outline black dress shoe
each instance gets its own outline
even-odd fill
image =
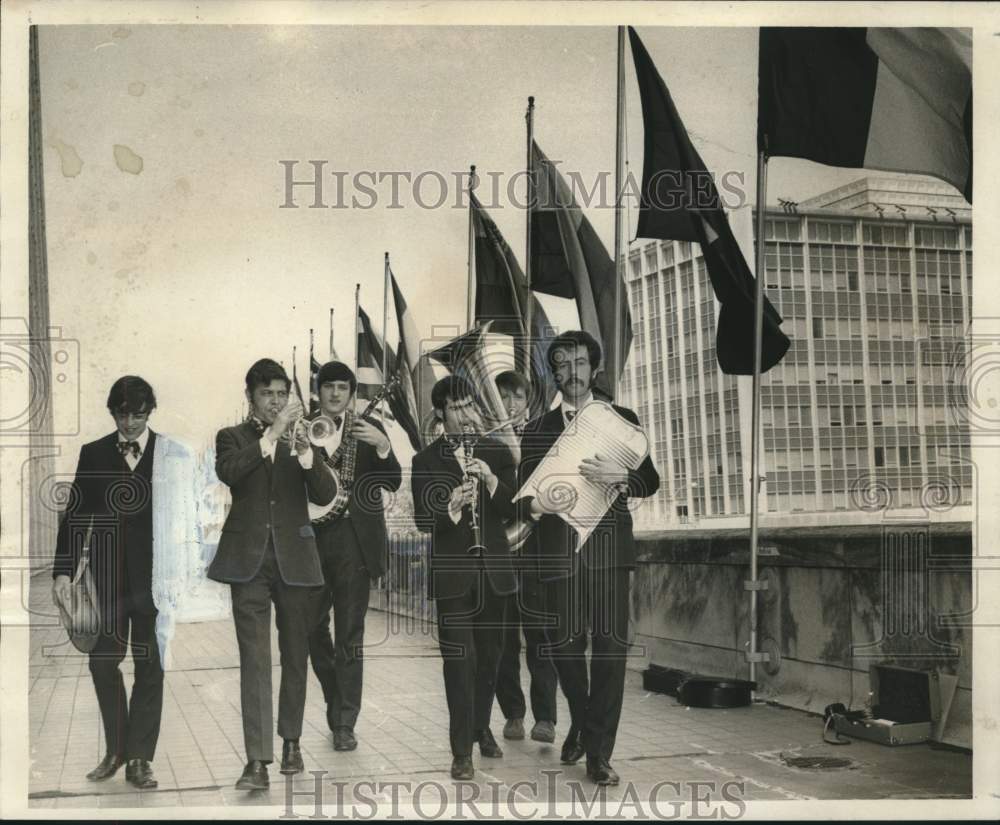
[[[257,760],[251,760],[246,766],[241,776],[234,787],[239,790],[267,790],[269,787],[269,779],[266,765],[263,761]]]
[[[282,758],[280,768],[280,774],[291,775],[300,773],[304,771],[304,766],[299,745],[298,740],[285,740],[283,745]]]
[[[335,751],[352,751],[356,749],[358,744],[356,737],[351,729],[343,726],[334,729],[333,733],[334,747]]]
[[[620,780],[619,776],[611,767],[607,760],[602,757],[597,757],[587,756],[587,776],[598,785],[618,785]]]
[[[125,761],[124,757],[119,756],[109,753],[107,753],[98,766],[87,774],[87,779],[93,781],[103,781],[113,776]]]
[[[561,762],[564,764],[574,764],[582,758],[585,752],[581,733],[575,729],[571,729],[561,748]]]
[[[456,780],[470,780],[474,778],[474,769],[471,757],[465,756],[463,757],[454,757],[451,769],[451,777]]]
[[[142,789],[152,789],[158,786],[158,781],[154,778],[152,768],[147,760],[135,758],[137,759],[129,759],[126,765],[126,772],[125,777],[127,782],[137,788]]]
[[[483,757],[494,758],[499,758],[503,756],[503,752],[496,741],[490,729],[486,728],[478,733],[477,738],[480,752]]]

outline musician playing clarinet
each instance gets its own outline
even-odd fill
[[[518,502],[538,524],[526,547],[537,558],[539,575],[545,589],[544,604],[552,619],[547,631],[551,656],[570,709],[571,727],[560,752],[563,764],[574,764],[585,754],[588,777],[599,785],[616,785],[620,779],[610,764],[623,701],[629,614],[629,575],[635,564],[635,550],[628,499],[652,496],[659,487],[659,475],[648,456],[636,470],[627,470],[599,453],[579,463],[579,477],[618,490],[614,502],[583,546],[579,546],[575,532],[562,518],[546,510],[548,503],[535,497]],[[571,330],[556,337],[547,350],[547,360],[563,399],[560,405],[528,423],[522,438],[518,483],[526,481],[582,407],[592,400],[592,387],[601,362],[601,347],[589,333]],[[614,404],[613,410],[633,425],[639,422],[632,410]],[[589,634],[591,650],[589,673],[586,653]]]
[[[354,372],[343,362],[331,361],[320,367],[317,377],[320,413],[332,421],[331,433],[318,444],[320,457],[338,470],[342,488],[333,509],[313,522],[325,583],[317,596],[316,625],[309,637],[309,650],[313,670],[321,684],[327,708],[326,715],[336,751],[353,751],[357,746],[355,727],[362,701],[364,627],[371,581],[384,574],[387,554],[387,538],[381,490],[397,491],[401,482],[401,468],[382,425],[352,414],[357,382]],[[334,627],[333,637],[330,631],[331,607]]]
[[[517,588],[504,526],[513,515],[512,499],[516,472],[510,448],[484,434],[473,387],[461,377],[450,376],[435,383],[431,396],[435,414],[444,425],[444,434],[413,457],[412,486],[415,522],[420,530],[431,534],[429,597],[436,600],[438,631],[449,717],[449,732],[453,761],[450,775],[459,780],[473,779],[472,749],[475,741],[483,757],[499,758],[503,755],[489,727],[502,642],[502,628],[505,600]]]

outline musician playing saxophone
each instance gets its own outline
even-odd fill
[[[337,360],[322,365],[317,377],[320,412],[334,423],[329,436],[318,444],[318,454],[337,469],[342,486],[350,491],[344,512],[313,522],[325,583],[316,596],[316,624],[308,639],[313,670],[322,686],[335,751],[350,751],[358,746],[354,731],[362,701],[364,624],[369,600],[370,582],[386,572],[387,539],[381,490],[397,491],[401,482],[401,468],[381,425],[355,415],[352,407],[358,383],[352,369]],[[331,607],[334,627],[332,639],[330,629]]]
[[[453,759],[451,774],[454,779],[471,779],[474,775],[472,744],[478,742],[481,757],[502,757],[502,752],[489,728],[502,640],[502,623],[506,597],[515,591],[516,585],[504,524],[513,514],[512,500],[516,469],[509,447],[483,434],[472,386],[460,377],[449,376],[435,383],[430,397],[437,416],[443,422],[445,434],[415,455],[412,462],[412,487],[416,527],[431,534],[429,596],[437,601],[438,632],[449,717],[449,733]]]

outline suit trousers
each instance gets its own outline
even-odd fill
[[[495,594],[482,572],[468,592],[456,597],[436,599],[438,638],[442,656],[446,696],[449,713],[449,735],[453,757],[470,756],[477,732],[489,727],[496,686],[496,675],[501,651],[504,607],[506,597]]]
[[[275,554],[273,542],[269,540],[260,569],[248,583],[231,583],[232,607],[239,649],[241,705],[247,760],[273,761],[273,719],[271,646],[270,641],[272,600],[275,607],[281,668],[278,709],[278,734],[284,739],[298,740],[302,731],[308,667],[308,635],[311,629],[316,587],[289,585],[282,580]]]
[[[610,760],[614,747],[622,707],[628,643],[629,599],[629,570],[625,568],[593,569],[578,563],[570,576],[546,582],[546,607],[557,620],[548,630],[549,650],[570,709],[572,730],[581,732],[587,755],[594,757],[600,756]],[[587,638],[589,634],[591,643],[589,675],[587,664]]]
[[[370,576],[350,516],[344,516],[330,524],[318,526],[316,532],[325,585],[316,592],[313,630],[309,636],[309,652],[313,670],[322,687],[327,709],[327,721],[331,730],[342,726],[353,730],[360,711],[362,699],[364,627],[369,602]],[[331,608],[333,612],[334,634],[330,632]]]
[[[524,719],[526,712],[526,705],[520,679],[521,634],[523,629],[525,644],[525,656],[530,678],[530,701],[533,716],[536,722],[544,721],[557,722],[556,694],[558,681],[556,670],[550,656],[542,652],[546,647],[546,618],[544,610],[544,588],[534,571],[520,571],[518,575],[519,591],[506,598],[502,654],[497,675],[496,697],[505,719]]]
[[[101,634],[89,657],[89,667],[92,677],[103,723],[107,752],[129,759],[153,760],[159,733],[162,709],[164,674],[161,665],[155,631],[156,613],[139,612],[120,602],[104,620]],[[125,657],[130,635],[134,670],[134,680],[130,702],[127,698],[120,666]]]

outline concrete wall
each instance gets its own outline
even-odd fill
[[[827,704],[841,702],[854,708],[863,707],[868,693],[868,669],[871,664],[893,664],[957,675],[958,685],[941,741],[965,747],[972,746],[971,701],[971,613],[973,606],[971,560],[971,525],[914,523],[864,527],[761,531],[761,546],[773,555],[762,555],[758,564],[769,589],[759,594],[759,647],[771,654],[772,662],[757,665],[758,697],[820,713]],[[634,577],[632,610],[635,653],[629,666],[640,669],[651,663],[705,675],[748,678],[744,652],[749,639],[749,595],[742,586],[749,575],[749,545],[746,531],[717,531],[711,534],[680,532],[639,534],[640,560]]]

